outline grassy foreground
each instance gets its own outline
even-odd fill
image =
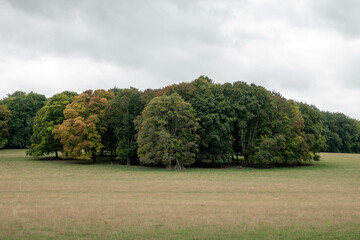
[[[350,154],[322,154],[322,161],[316,163],[312,166],[297,168],[265,169],[230,168],[218,169],[189,169],[179,172],[136,166],[130,167],[105,163],[95,165],[77,161],[40,160],[25,156],[25,150],[0,150],[0,239],[342,239],[360,239],[360,155]]]

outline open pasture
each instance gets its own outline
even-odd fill
[[[206,169],[192,168],[178,172],[161,169],[138,166],[128,166],[106,163],[91,164],[84,161],[66,160],[48,160],[25,157],[25,150],[0,150],[0,239],[360,239],[360,155],[352,154],[335,154],[323,153],[321,161],[307,167],[268,169],[236,168]]]

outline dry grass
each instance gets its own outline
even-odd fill
[[[308,167],[272,169],[239,169],[235,168],[217,169],[191,169],[181,172],[135,166],[131,167],[103,163],[98,165],[84,164],[74,161],[45,161],[25,157],[25,152],[21,150],[1,150],[0,155],[0,239],[120,239],[221,239],[228,238],[257,239],[360,239],[360,155],[348,154],[322,154],[322,161]]]

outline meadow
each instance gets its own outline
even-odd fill
[[[73,160],[52,160],[41,158],[25,157],[25,150],[0,150],[0,239],[342,239],[360,239],[360,154],[341,154],[321,153],[321,160],[305,167],[260,169],[232,167],[207,169],[201,168],[189,168],[183,171],[178,171],[140,166],[127,166],[105,162],[94,164],[85,161]]]

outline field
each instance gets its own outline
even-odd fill
[[[127,167],[122,165],[106,163],[92,164],[86,162],[37,159],[25,156],[25,150],[0,150],[0,239],[342,239],[360,239],[360,155],[350,154],[321,154],[322,160],[306,167],[271,169],[232,168],[210,169],[187,169],[181,172],[138,166]]]

